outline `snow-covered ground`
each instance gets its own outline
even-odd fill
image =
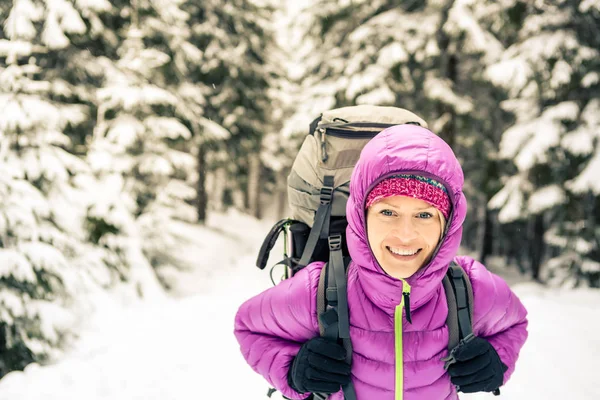
[[[31,365],[23,372],[12,372],[0,380],[0,400],[106,400],[266,399],[267,383],[247,366],[240,354],[232,332],[234,315],[241,302],[271,285],[267,271],[260,271],[254,265],[257,250],[270,225],[238,214],[213,215],[209,221],[209,228],[188,228],[191,239],[185,258],[196,261],[198,268],[175,279],[176,287],[183,296],[131,303],[126,306],[105,299],[74,348],[58,364],[43,366]],[[600,365],[600,291],[583,290],[571,291],[548,290],[532,283],[522,283],[513,286],[530,312],[530,337],[523,350],[514,376],[502,390],[502,398],[507,400],[554,399],[594,400],[600,398],[600,385],[597,380]],[[470,400],[495,398],[487,393],[461,397]],[[277,247],[273,253],[282,254]]]

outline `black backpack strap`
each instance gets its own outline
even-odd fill
[[[318,287],[317,294],[317,309],[318,323],[320,332],[320,336],[325,337],[325,327],[333,324],[337,322],[337,314],[334,322],[330,319],[326,319],[326,323],[322,322],[322,319],[325,318],[325,313],[327,305],[326,298],[326,284],[328,269],[328,264],[325,264],[321,270]]]
[[[336,299],[339,324],[339,339],[350,339],[349,328],[349,316],[347,298],[347,282],[346,271],[342,251],[342,236],[338,234],[329,237],[330,260],[328,264],[333,268],[334,286],[328,286],[326,294],[328,302],[331,297]]]
[[[455,350],[460,346],[467,343],[475,337],[472,330],[473,316],[473,291],[469,276],[465,272],[463,268],[453,260],[443,280],[443,284],[445,291],[448,304],[448,310],[447,323],[449,331],[448,356],[442,359],[445,363],[445,369],[455,362],[454,355]],[[500,395],[500,389],[496,389],[492,393],[496,396]]]
[[[446,296],[448,307],[448,313],[446,321],[446,325],[448,326],[448,332],[449,338],[448,345],[448,349],[449,353],[453,349],[458,346],[460,338],[459,337],[458,316],[456,298],[454,294],[452,286],[450,282],[450,278],[446,274],[442,281],[444,288]]]
[[[275,224],[265,238],[261,247],[257,258],[256,265],[259,269],[264,269],[267,263],[269,258],[270,252],[276,243],[279,236],[284,229],[286,224],[292,220],[286,219],[282,219]]]
[[[447,323],[449,331],[449,341],[448,348],[450,352],[459,345],[462,340],[467,340],[473,335],[472,326],[472,320],[473,312],[472,308],[473,300],[473,296],[472,287],[468,276],[460,265],[452,261],[442,282],[445,290],[448,304],[448,310]]]
[[[320,204],[317,210],[312,228],[311,229],[306,245],[299,263],[299,267],[301,268],[307,265],[310,261],[317,244],[317,242],[320,237],[325,238],[329,236],[329,223],[331,211],[331,204],[334,187],[334,177],[329,175],[324,177],[323,186],[320,191]]]
[[[347,298],[347,270],[350,262],[350,258],[344,259],[342,252],[342,235],[331,235],[329,239],[330,258],[328,263],[324,265],[320,275],[317,297],[317,311],[320,335],[333,341],[341,341],[346,350],[347,362],[351,364],[352,352],[349,330],[349,316]],[[352,383],[342,387],[345,400],[356,400],[356,394]],[[314,399],[327,399],[326,395],[316,393]]]

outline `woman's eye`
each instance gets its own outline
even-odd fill
[[[427,212],[422,212],[418,214],[418,218],[424,219],[428,219],[433,217],[433,215],[431,213]]]
[[[383,209],[385,210],[380,211],[380,214],[386,216],[393,216],[393,211],[387,209]]]

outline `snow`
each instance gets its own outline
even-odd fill
[[[528,33],[529,38],[508,48],[497,63],[487,67],[486,76],[495,84],[510,89],[511,98],[517,96],[519,92],[534,75],[534,65],[545,65],[545,60],[551,59],[562,52],[575,52],[569,68],[580,67],[582,63],[598,57],[598,50],[583,46],[578,42],[575,32],[562,29],[551,32],[544,32]],[[552,78],[555,82],[565,82],[567,70],[562,64],[552,72],[556,75]],[[548,23],[535,15],[528,18],[526,24],[530,22],[535,25],[542,21]],[[546,71],[538,71],[547,75]],[[543,18],[547,17],[545,13]]]
[[[504,158],[514,158],[515,165],[522,171],[528,170],[536,164],[545,162],[547,157],[547,150],[551,147],[560,144],[561,135],[565,129],[562,123],[563,120],[569,120],[576,121],[579,108],[575,102],[567,101],[547,108],[539,118],[523,123],[518,123],[504,132],[500,145],[500,155]]]
[[[595,72],[589,72],[582,78],[581,83],[582,87],[588,88],[598,83],[600,79],[599,73]]]
[[[199,123],[203,128],[203,134],[206,138],[211,139],[229,139],[231,135],[230,132],[218,124],[212,121],[205,118],[201,118]]]
[[[474,106],[469,98],[463,98],[456,94],[452,88],[452,82],[447,79],[442,79],[437,77],[431,73],[427,73],[424,88],[428,98],[439,101],[445,104],[453,106],[455,110],[458,114],[465,114],[471,112]]]
[[[561,186],[554,184],[537,189],[534,193],[532,193],[528,201],[528,210],[533,214],[538,214],[545,210],[567,202],[567,197],[564,190]]]
[[[23,282],[27,282],[32,283],[36,282],[36,277],[30,263],[23,254],[13,249],[0,249],[0,278],[6,279],[12,276],[13,278]],[[1,299],[0,302],[5,303]]]
[[[30,55],[32,51],[34,46],[29,42],[12,40],[0,39],[0,56],[7,56],[7,64],[11,62],[11,57],[22,57]]]
[[[600,1],[598,0],[583,0],[579,5],[579,11],[583,12],[584,13],[589,11],[592,9],[596,9],[594,10],[600,11]]]
[[[72,3],[65,1],[60,1],[54,0],[54,5],[59,11],[60,17],[60,25],[64,32],[69,33],[80,34],[84,34],[86,31],[86,26],[78,12],[73,7]],[[49,5],[53,3],[53,2],[48,2]]]
[[[30,0],[17,0],[4,24],[4,31],[9,39],[16,39],[29,40],[35,38],[36,31],[32,21],[36,21],[42,17],[42,10],[34,5]]]
[[[0,380],[0,398],[15,400],[142,400],[233,399],[237,398],[266,399],[268,384],[244,362],[232,332],[235,312],[243,301],[270,286],[268,271],[259,271],[254,264],[259,245],[271,225],[234,212],[223,214],[210,214],[207,228],[183,224],[180,228],[189,240],[182,255],[195,265],[193,269],[173,275],[178,297],[158,297],[140,301],[128,297],[118,301],[112,295],[100,292],[93,295],[98,306],[80,338],[69,352],[57,363],[44,366],[32,364],[22,372],[12,372]],[[600,291],[588,289],[562,290],[545,288],[535,283],[522,282],[513,284],[513,288],[529,310],[529,338],[521,353],[516,371],[508,384],[502,388],[502,400],[518,400],[540,398],[590,400],[600,398],[600,386],[595,384],[600,363],[600,309],[596,306],[600,301]],[[466,400],[482,400],[491,398],[489,394],[461,395]],[[271,264],[281,252],[280,242],[272,252]],[[276,393],[272,399],[282,399]]]
[[[567,182],[566,185],[569,189],[577,193],[584,193],[588,190],[590,190],[596,195],[600,195],[600,182],[598,178],[600,171],[600,151],[597,151],[581,173],[573,180]]]
[[[547,8],[543,14],[534,14],[528,15],[523,24],[523,27],[520,34],[523,38],[527,38],[537,34],[550,26],[550,27],[565,26],[574,18],[569,8],[561,9],[555,6]]]
[[[460,35],[462,31],[467,35],[466,46],[463,50],[477,54],[477,53],[483,53],[486,66],[499,59],[504,49],[503,45],[489,32],[483,29],[469,8],[474,5],[472,0],[460,0],[455,2],[449,12],[448,21],[444,26],[444,30],[453,35]]]
[[[147,85],[139,87],[123,87],[119,85],[116,85],[98,90],[98,99],[103,102],[107,103],[106,108],[113,108],[121,107],[127,111],[132,109],[141,104],[162,105],[173,105],[177,103],[177,98],[170,92],[152,85]]]
[[[148,129],[152,132],[155,137],[160,139],[165,138],[173,139],[174,140],[180,138],[187,140],[191,138],[192,134],[189,129],[178,120],[179,119],[168,117],[164,117],[150,116],[144,120],[144,123]]]
[[[587,155],[593,150],[594,146],[593,144],[594,138],[593,132],[584,126],[581,126],[563,136],[561,140],[561,146],[566,149],[570,152],[577,155]]]
[[[563,60],[559,60],[555,65],[552,72],[552,76],[550,82],[551,88],[557,89],[562,86],[567,84],[570,82],[573,71],[571,67],[567,62]]]
[[[583,121],[585,121],[586,125],[591,128],[591,129],[596,135],[600,137],[600,133],[598,133],[598,129],[600,126],[600,99],[592,99],[587,105],[582,113],[581,117]]]
[[[401,43],[393,42],[388,45],[382,48],[379,52],[379,57],[376,63],[378,65],[385,68],[390,68],[399,63],[405,63],[409,60],[409,56]],[[361,29],[359,28],[356,32],[357,32]]]
[[[353,98],[366,90],[377,87],[383,80],[386,74],[387,70],[377,65],[369,65],[362,74],[357,74],[351,77],[346,93],[347,98]]]
[[[523,193],[518,188],[518,186],[514,187],[510,187],[507,185],[490,200],[490,205],[496,198],[496,196],[503,196],[506,191],[507,195],[507,200],[498,215],[498,219],[500,223],[508,223],[527,216],[523,214],[523,202],[524,204]]]
[[[49,10],[44,25],[44,29],[42,33],[42,41],[49,49],[54,50],[58,50],[62,49],[66,47],[70,44],[69,40],[62,29],[58,21],[58,16],[56,10]]]
[[[573,259],[573,256],[579,257],[583,254],[588,254],[594,249],[595,243],[588,241],[581,237],[568,237],[555,226],[554,226],[544,233],[544,239],[547,243],[567,251],[561,254]],[[563,230],[574,232],[585,230],[585,222],[583,221],[565,223]],[[572,262],[563,262],[560,267],[563,268],[568,269]],[[573,279],[578,278],[575,276],[571,276],[568,278]],[[552,259],[548,262],[551,263]]]
[[[124,114],[118,116],[111,124],[111,126],[106,134],[106,138],[117,145],[125,148],[133,145],[138,137],[144,132],[145,128],[140,120],[130,115]]]
[[[25,306],[23,303],[23,299],[19,295],[12,291],[2,291],[0,294],[0,302],[3,306],[0,312],[0,316],[4,322],[8,324],[13,323],[16,317],[20,317],[25,314]]]
[[[396,95],[388,86],[382,86],[378,88],[356,98],[356,104],[371,105],[376,104],[381,105],[390,104],[394,104],[396,99]]]
[[[75,0],[78,7],[85,10],[87,9],[99,12],[102,11],[110,11],[112,7],[110,2],[107,0]]]
[[[530,77],[533,73],[532,69],[524,59],[520,58],[512,58],[510,59],[502,60],[497,63],[492,65],[486,69],[485,75],[490,81],[496,85],[511,89],[512,90],[511,94],[515,95],[529,82]]]
[[[38,96],[21,95],[15,96],[10,93],[0,95],[0,111],[5,116],[0,124],[0,128],[4,131],[14,131],[19,129],[25,131],[31,130],[33,126],[45,126],[49,127],[62,126],[66,121],[61,120],[59,110],[52,103],[41,100]],[[2,72],[7,74],[10,67]]]

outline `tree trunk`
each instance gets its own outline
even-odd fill
[[[199,144],[197,154],[197,170],[198,174],[197,191],[197,217],[199,223],[205,223],[207,214],[208,200],[206,189],[206,150],[204,144]]]
[[[261,219],[260,200],[260,190],[261,166],[260,153],[256,152],[249,156],[248,186],[247,191],[248,207],[250,214],[257,218]]]
[[[532,278],[539,282],[541,281],[540,276],[544,247],[544,217],[542,213],[534,217],[531,223],[530,257]]]
[[[211,202],[211,206],[215,209],[221,212],[225,211],[224,202],[224,196],[226,188],[227,176],[225,169],[222,167],[218,167],[215,171],[213,175],[213,179],[211,193],[209,197]]]
[[[486,202],[484,207],[485,211],[485,215],[483,219],[483,224],[482,241],[480,254],[479,259],[481,263],[485,264],[487,256],[491,255],[493,251],[493,222],[491,212],[488,208]]]
[[[526,262],[528,248],[522,244],[527,242],[528,235],[527,234],[527,224],[520,222],[514,228],[513,233],[509,239],[509,241],[512,251],[515,256],[515,259],[520,272],[524,275],[527,275]]]

